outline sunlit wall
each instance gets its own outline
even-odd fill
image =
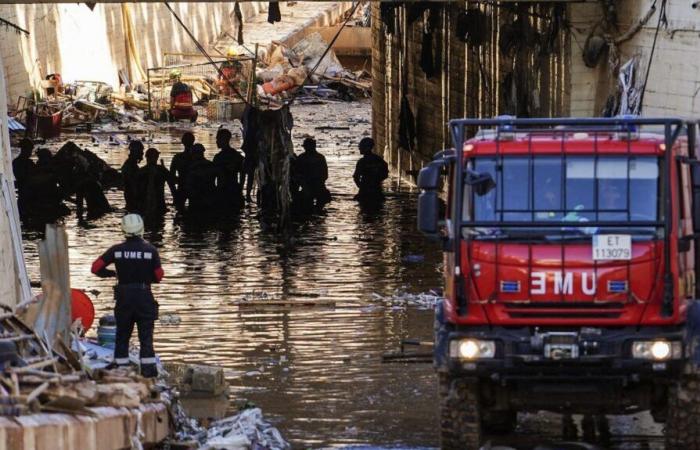
[[[11,106],[15,104],[19,96],[41,88],[41,81],[48,74],[59,72],[65,81],[86,80],[101,81],[118,86],[118,70],[123,69],[137,77],[134,54],[128,51],[124,18],[125,7],[129,11],[136,52],[144,68],[162,63],[163,52],[193,52],[195,47],[167,8],[161,3],[99,4],[91,11],[84,3],[71,4],[42,4],[0,5],[0,17],[29,31],[29,35],[16,32],[10,28],[0,27],[0,49],[7,78],[6,92]],[[173,7],[191,31],[205,46],[216,38],[222,30],[230,29],[233,2],[213,2],[209,3],[174,3]],[[244,18],[262,10],[262,1],[243,4]]]

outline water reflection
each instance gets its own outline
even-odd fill
[[[440,246],[428,242],[415,231],[415,193],[392,187],[380,208],[362,208],[352,198],[356,190],[351,176],[359,155],[355,146],[368,130],[369,104],[295,106],[295,145],[298,150],[304,133],[315,134],[314,126],[335,125],[349,117],[350,131],[336,130],[316,134],[319,149],[327,158],[330,176],[328,185],[334,199],[323,212],[296,223],[286,239],[260,226],[255,205],[247,205],[239,215],[207,225],[196,218],[177,217],[171,207],[162,225],[148,231],[145,237],[160,249],[166,275],[163,284],[153,287],[162,314],[178,314],[182,320],[179,325],[156,324],[156,351],[167,361],[221,365],[225,367],[232,405],[253,401],[297,448],[362,444],[436,447],[438,438],[433,368],[423,364],[381,364],[381,354],[395,351],[403,338],[432,339],[432,312],[413,308],[381,308],[372,297],[373,292],[386,295],[400,289],[420,293],[440,286]],[[94,222],[79,225],[73,216],[66,219],[69,235],[72,285],[94,290],[97,315],[108,313],[112,307],[111,280],[93,277],[89,271],[93,258],[122,238],[119,223],[124,210],[121,191],[109,191],[108,198],[117,210]],[[527,449],[543,437],[550,438],[555,422],[527,415],[515,442]],[[173,154],[181,150],[180,132],[146,136],[147,146],[157,146],[168,167]],[[87,146],[114,167],[120,167],[126,156],[126,145],[94,144],[85,139],[78,144]],[[42,231],[24,229],[25,247],[31,279],[39,280],[37,243]],[[660,429],[638,425],[646,421],[613,422],[613,431],[645,435],[658,434]],[[214,129],[196,129],[196,138],[206,146],[208,158],[214,156]],[[618,442],[618,448],[641,448],[636,444],[649,438],[640,437]],[[402,263],[410,255],[425,255],[421,263]],[[234,128],[234,148],[240,148],[240,132]],[[263,305],[265,297],[273,307]]]
[[[261,407],[296,447],[364,443],[433,445],[436,441],[432,370],[425,366],[381,365],[381,354],[396,348],[403,337],[430,338],[432,316],[430,311],[373,309],[369,312],[362,309],[374,303],[371,293],[387,294],[405,286],[418,290],[439,285],[439,254],[432,251],[424,266],[401,267],[404,253],[426,253],[426,242],[414,232],[415,199],[411,193],[393,190],[380,211],[362,211],[353,199],[356,190],[352,179],[359,139],[369,132],[369,104],[342,105],[341,117],[334,105],[296,106],[295,144],[298,150],[304,133],[315,134],[314,128],[351,117],[350,129],[316,134],[318,147],[328,160],[330,175],[328,186],[335,198],[324,211],[294,223],[293,230],[286,239],[260,226],[255,205],[247,205],[240,215],[204,225],[198,218],[179,217],[171,207],[162,225],[148,230],[145,237],[160,249],[166,273],[164,283],[153,288],[163,314],[177,314],[183,319],[179,325],[156,324],[156,349],[168,361],[223,365],[231,387],[232,405],[248,400]],[[121,191],[109,191],[108,198],[117,210],[94,222],[78,225],[73,215],[65,220],[69,231],[72,285],[100,291],[95,300],[98,314],[108,313],[112,305],[110,281],[90,276],[89,269],[92,260],[121,237],[119,225],[124,200]],[[180,133],[145,136],[147,146],[157,146],[168,167],[174,153],[181,151]],[[78,141],[118,168],[126,157],[126,146],[93,145],[92,141]],[[39,278],[36,244],[41,230],[25,231],[25,245],[31,278]],[[208,158],[213,156],[215,129],[195,130],[196,139],[206,145]],[[240,305],[242,298],[256,298],[262,291],[270,300],[301,305],[259,306],[259,300]],[[240,148],[240,132],[234,128],[234,147]]]

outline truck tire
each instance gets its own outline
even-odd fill
[[[478,381],[464,378],[454,378],[444,373],[438,373],[438,390],[440,405],[440,441],[442,450],[476,450],[480,448],[482,434],[481,423],[481,416]]]
[[[483,429],[486,434],[503,435],[512,433],[517,428],[517,412],[512,410],[487,410],[482,407],[481,414],[482,425]]]
[[[665,430],[666,450],[700,450],[700,377],[697,373],[691,375],[682,375],[680,380],[670,387],[668,411]]]

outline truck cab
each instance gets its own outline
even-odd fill
[[[444,244],[445,298],[436,310],[434,362],[438,375],[441,410],[441,442],[443,448],[478,449],[485,434],[503,432],[515,427],[517,412],[544,410],[591,415],[628,414],[648,409],[659,422],[666,422],[667,448],[700,449],[700,413],[693,403],[700,400],[696,371],[700,310],[697,305],[695,233],[700,230],[700,194],[700,167],[695,157],[696,121],[628,117],[577,119],[520,119],[504,117],[495,119],[463,119],[450,121],[454,148],[439,153],[419,175],[419,230]],[[445,217],[437,217],[442,197],[447,205]]]

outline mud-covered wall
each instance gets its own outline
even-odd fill
[[[465,117],[490,117],[505,114],[527,117],[560,115],[568,111],[568,31],[564,28],[566,9],[560,5],[545,5],[499,6],[471,3],[424,2],[433,5],[429,10],[421,12],[416,4],[391,8],[372,3],[373,134],[379,151],[394,167],[413,176],[438,150],[451,146],[447,123],[450,119]],[[410,129],[411,122],[415,128],[415,139],[401,138],[411,134],[400,131]],[[424,67],[430,67],[427,48],[431,48],[433,71],[427,74]],[[410,121],[406,106],[410,107],[414,120]],[[404,114],[400,113],[403,98]]]
[[[13,204],[9,209],[4,199],[2,185],[12,187],[14,182],[12,174],[9,134],[7,121],[3,120],[7,115],[7,111],[5,95],[5,76],[2,61],[2,56],[0,56],[0,184],[0,232],[0,304],[12,307],[23,300],[22,293],[19,268],[16,264],[18,260],[16,256],[12,230],[19,230],[19,218],[12,212],[17,210],[13,191],[9,198]]]
[[[47,74],[59,72],[66,81],[81,80],[103,81],[118,87],[118,69],[130,70],[135,80],[139,76],[135,63],[137,55],[144,69],[162,63],[163,52],[193,52],[196,48],[163,3],[98,4],[92,11],[84,4],[44,4],[0,5],[1,17],[29,31],[29,36],[0,26],[0,54],[3,58],[8,83],[7,92],[10,104],[14,104],[19,96],[41,87],[39,82]],[[234,2],[213,2],[209,3],[171,3],[174,9],[197,38],[206,46],[223,30],[232,27],[230,15]],[[244,19],[267,7],[263,2],[241,2]],[[130,18],[135,54],[128,50],[125,16]]]
[[[636,58],[636,77],[632,84],[639,93],[649,68],[648,80],[643,98],[642,114],[648,116],[700,116],[700,8],[691,6],[696,2],[685,0],[617,0],[615,9],[606,11],[596,2],[569,5],[572,36],[571,71],[572,75],[571,114],[575,116],[588,116],[619,112],[614,110],[618,99],[618,67],[632,58]],[[590,58],[596,64],[591,68],[584,63],[584,51],[594,55],[593,45],[588,44],[592,36],[600,36],[607,42],[597,58]],[[650,57],[656,35],[656,43],[653,59]]]

